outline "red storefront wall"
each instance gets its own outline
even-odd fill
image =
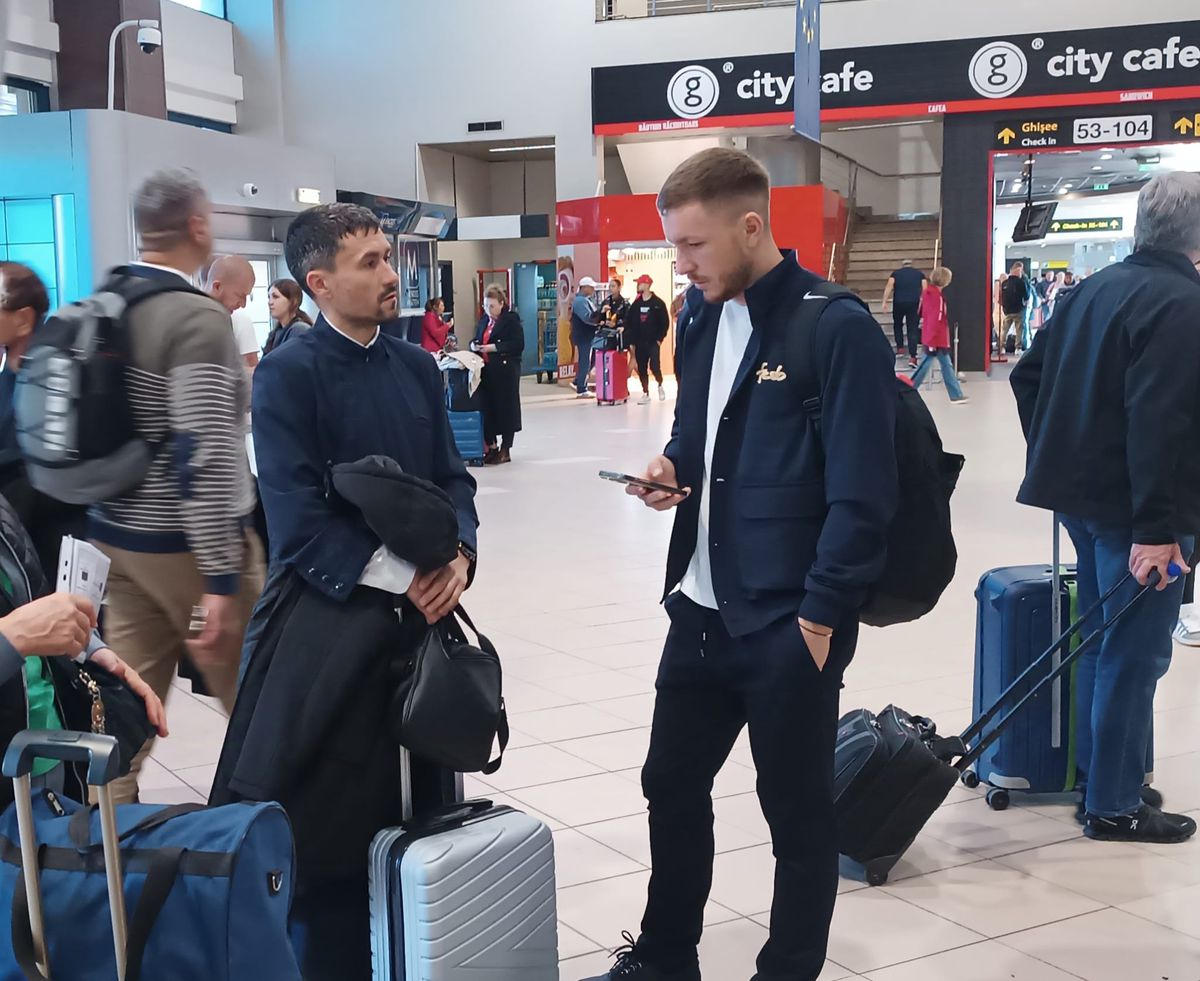
[[[820,185],[773,188],[771,196],[772,228],[780,248],[795,249],[802,265],[826,276],[834,244],[840,252],[844,237],[847,217],[845,201],[839,194]],[[646,243],[664,242],[661,221],[656,209],[654,194],[610,196],[557,202],[557,242],[559,246],[597,245],[599,261],[604,263],[611,243]],[[581,268],[577,261],[576,276],[588,275],[602,279],[606,277],[606,268]]]

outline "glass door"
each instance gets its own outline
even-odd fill
[[[277,278],[275,274],[276,259],[272,257],[248,258],[255,275],[255,286],[247,301],[246,310],[252,317],[260,350],[265,344],[272,325],[269,309],[268,295],[271,283]]]

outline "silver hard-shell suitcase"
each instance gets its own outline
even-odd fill
[[[553,838],[545,823],[514,810],[483,800],[450,805],[377,834],[370,852],[370,895],[372,962],[376,981],[559,981]],[[411,799],[407,754],[403,756],[405,812]]]

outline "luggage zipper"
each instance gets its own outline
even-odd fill
[[[861,742],[875,742],[875,736],[869,732],[864,732],[855,735],[844,743],[839,748],[843,755],[849,755],[852,748]],[[835,783],[839,782],[846,773],[851,770],[857,761],[857,757],[855,757],[838,769],[835,774]]]
[[[44,798],[56,817],[60,818],[66,816],[66,811],[61,804],[55,792],[47,789],[44,793]]]

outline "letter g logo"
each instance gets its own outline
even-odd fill
[[[711,113],[716,106],[720,93],[720,84],[715,74],[705,66],[689,65],[679,70],[671,79],[667,88],[667,101],[673,113],[683,119],[699,119]]]
[[[1024,85],[1028,72],[1028,61],[1023,51],[1012,43],[1004,41],[992,41],[980,48],[973,57],[968,72],[972,87],[982,96],[992,99],[1001,99],[1014,95]]]

